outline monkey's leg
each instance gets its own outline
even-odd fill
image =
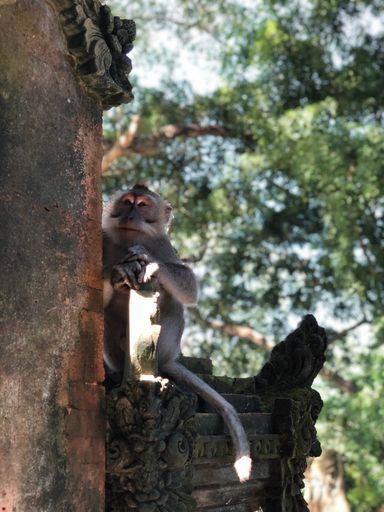
[[[246,434],[236,411],[233,406],[226,401],[222,396],[202,380],[182,365],[176,361],[169,361],[161,365],[161,370],[168,376],[173,378],[178,382],[187,384],[190,388],[201,396],[205,400],[212,405],[215,409],[222,417],[227,426],[234,444],[236,456],[236,460],[234,466],[240,481],[243,482],[249,480],[252,463],[250,456],[250,449]]]

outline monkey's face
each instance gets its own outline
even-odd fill
[[[122,243],[132,241],[148,237],[152,238],[165,233],[170,214],[171,208],[169,204],[164,201],[158,196],[150,191],[139,187],[136,187],[115,197],[106,208],[103,217],[103,229],[117,241]]]

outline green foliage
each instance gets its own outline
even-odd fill
[[[384,503],[384,468],[382,462],[384,455],[384,431],[382,426],[384,421],[384,406],[382,398],[384,391],[383,377],[384,371],[384,352],[382,347],[377,350],[360,356],[358,373],[356,379],[361,389],[352,397],[340,396],[334,393],[326,402],[323,414],[323,422],[320,432],[320,437],[328,439],[328,448],[333,448],[344,453],[346,462],[346,480],[348,495],[354,510],[365,512],[376,510],[378,506]],[[332,435],[327,431],[332,428]]]
[[[157,65],[152,88],[135,83],[135,102],[107,114],[105,126],[106,147],[128,128],[133,113],[141,116],[136,148],[114,163],[104,177],[105,195],[127,183],[147,182],[173,203],[176,215],[172,234],[181,255],[189,259],[204,254],[194,266],[201,282],[200,308],[206,318],[247,325],[270,338],[278,340],[285,336],[298,318],[309,311],[319,315],[330,332],[355,324],[359,320],[366,320],[364,333],[340,336],[330,345],[328,367],[354,382],[360,391],[349,397],[323,383],[325,404],[322,444],[342,449],[346,460],[348,495],[356,510],[371,512],[384,502],[383,445],[383,368],[384,236],[384,148],[383,107],[384,29],[379,27],[380,2],[343,0],[277,1],[236,1],[132,0],[125,9],[139,24],[135,66],[151,73],[151,66]],[[255,374],[265,355],[249,343],[191,323],[189,331],[189,351],[213,355],[220,369],[235,374]],[[213,92],[196,94],[191,83],[170,80],[186,53],[193,59],[208,61],[221,75]],[[148,144],[151,135],[164,125],[216,125],[225,129],[225,136],[178,137],[160,138]],[[171,46],[160,44],[165,29]]]

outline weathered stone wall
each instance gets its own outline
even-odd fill
[[[42,0],[0,0],[0,66],[1,267],[0,422],[0,510],[8,512],[99,512],[104,508],[104,434],[102,346],[101,256],[100,210],[101,106],[84,92],[75,74],[53,4]]]

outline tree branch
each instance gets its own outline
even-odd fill
[[[269,341],[262,335],[258,333],[249,327],[236,324],[226,324],[213,320],[209,320],[203,317],[198,309],[196,308],[190,311],[199,324],[205,327],[211,328],[230,336],[235,336],[250,341],[260,347],[269,352],[274,348],[274,344]]]
[[[107,151],[102,160],[102,172],[104,172],[109,168],[112,163],[123,155],[125,150],[127,150],[131,145],[136,135],[140,121],[140,115],[134,115],[129,126],[128,130],[118,138],[112,148]]]
[[[210,36],[217,42],[222,45],[223,41],[218,37],[210,27],[203,23],[201,16],[198,20],[192,21],[187,21],[180,19],[175,18],[171,16],[157,15],[146,16],[140,15],[136,15],[132,14],[132,18],[136,20],[145,21],[152,21],[163,24],[169,23],[183,28],[187,31],[195,28],[200,30],[206,33]]]
[[[150,16],[138,15],[131,15],[135,20],[146,21],[152,21],[159,22],[162,24],[168,23],[183,27],[187,30],[194,28],[199,28],[202,30],[206,30],[206,28],[202,26],[200,20],[192,21],[187,21],[180,19],[175,18],[171,16],[159,15],[154,14]]]
[[[183,262],[188,264],[192,263],[196,263],[201,262],[208,248],[208,243],[205,243],[205,244],[200,251],[196,255],[188,257],[189,258],[182,258],[182,260]]]
[[[258,333],[250,327],[237,324],[226,324],[213,320],[209,320],[203,317],[197,308],[189,311],[200,325],[216,330],[230,336],[235,336],[250,341],[267,352],[271,351],[275,345],[275,344],[268,340],[262,335]],[[358,388],[355,383],[342,377],[337,373],[326,368],[322,368],[319,373],[326,380],[341,391],[352,394],[357,392]],[[355,327],[364,323],[362,320]],[[353,329],[349,328],[348,332]]]
[[[328,342],[333,342],[333,341],[342,339],[349,333],[365,323],[368,323],[368,320],[364,317],[356,323],[347,328],[346,328],[341,331],[337,331],[339,332],[333,331],[328,337]]]
[[[196,123],[185,125],[169,124],[162,127],[148,135],[136,137],[140,116],[134,116],[128,130],[122,135],[118,139],[111,149],[107,151],[103,159],[102,166],[102,171],[105,172],[115,160],[121,157],[128,151],[146,157],[152,156],[159,152],[159,143],[163,140],[171,140],[181,136],[188,137],[213,136],[220,137],[224,137],[228,135],[227,131],[224,127],[217,125],[200,125]]]
[[[357,385],[353,381],[347,380],[340,376],[337,372],[329,370],[328,368],[323,367],[319,372],[322,377],[336,387],[342,391],[347,393],[352,394],[356,393],[359,389]]]

